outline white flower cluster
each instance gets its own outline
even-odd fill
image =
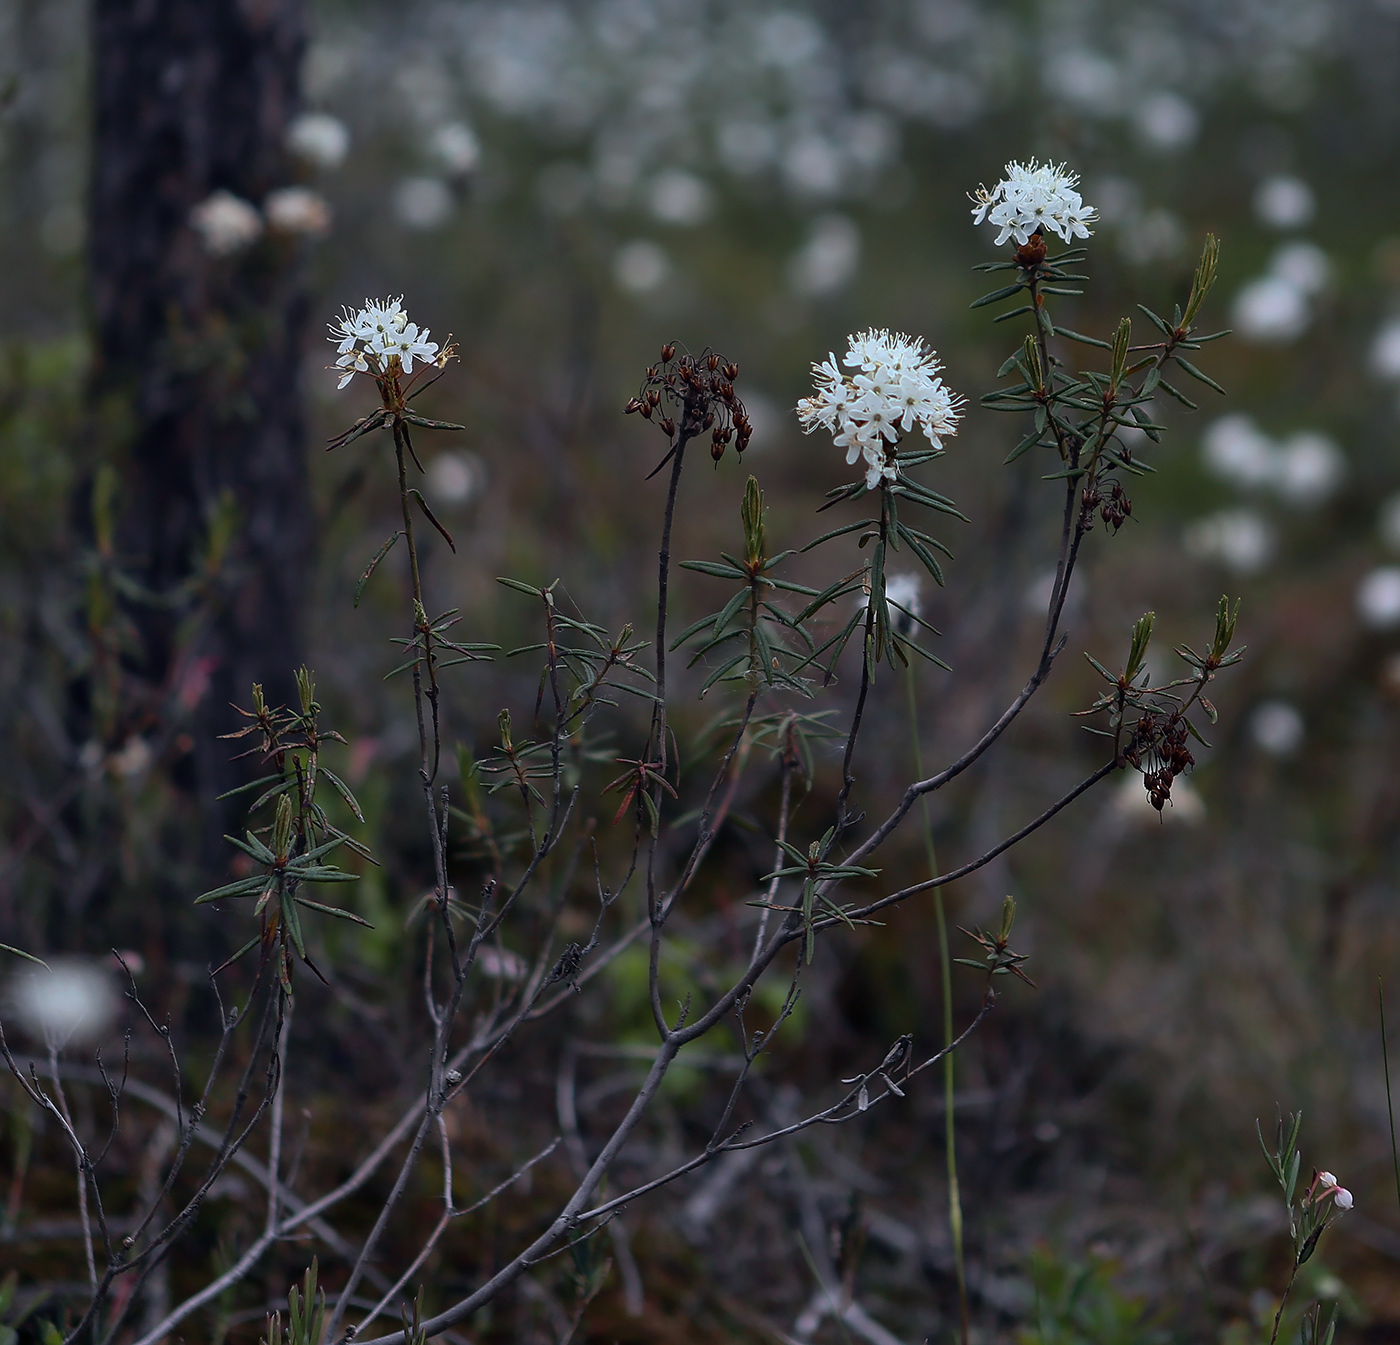
[[[346,309],[338,322],[330,324],[330,340],[336,343],[339,355],[335,365],[345,371],[338,385],[343,390],[357,371],[379,376],[388,371],[393,360],[397,360],[404,374],[412,374],[414,358],[426,364],[435,361],[439,351],[439,345],[428,340],[430,332],[409,321],[400,298],[378,302],[367,300],[363,309],[353,313]]]
[[[825,362],[813,365],[817,391],[797,404],[797,415],[806,434],[822,427],[833,434],[836,446],[847,448],[848,465],[863,457],[866,464],[866,487],[873,490],[882,478],[893,481],[898,473],[892,452],[901,432],[921,428],[934,447],[941,447],[941,437],[955,435],[962,400],[945,386],[939,374],[941,363],[921,339],[874,328],[851,336],[843,364],[856,373],[844,374],[833,353]]]
[[[1088,225],[1096,221],[1098,212],[1091,206],[1085,206],[1077,189],[1079,176],[1051,163],[1040,165],[1032,158],[1026,165],[1013,161],[1006,165],[1006,177],[993,188],[980,187],[972,198],[976,203],[972,212],[976,225],[986,220],[1000,229],[995,243],[1000,247],[1009,237],[1024,245],[1036,230],[1051,230],[1068,243],[1072,237],[1090,237]]]

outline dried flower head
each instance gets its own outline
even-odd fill
[[[973,196],[975,204],[972,212],[975,225],[987,221],[1000,229],[995,243],[999,246],[1011,238],[1019,245],[1025,245],[1034,233],[1048,229],[1068,243],[1072,237],[1090,237],[1089,225],[1097,220],[1097,211],[1085,205],[1077,189],[1079,178],[1061,165],[1039,164],[1033,157],[1026,165],[1013,160],[1005,166],[1006,177],[990,189],[982,185]]]
[[[338,355],[335,365],[345,371],[338,386],[343,389],[358,371],[379,378],[398,373],[411,374],[415,358],[425,365],[440,361],[439,345],[428,340],[430,332],[409,321],[400,297],[379,302],[367,300],[363,308],[355,312],[345,309],[340,320],[330,325],[330,340],[337,345]]]
[[[677,353],[676,343],[670,341],[662,347],[659,362],[647,368],[640,391],[624,407],[625,414],[640,412],[645,419],[654,420],[673,443],[709,431],[712,456],[717,463],[731,439],[740,455],[748,447],[753,427],[733,386],[739,367],[715,352],[706,350],[698,356]]]
[[[894,449],[902,433],[920,428],[935,447],[942,448],[942,438],[956,433],[962,399],[948,389],[939,375],[942,367],[935,353],[921,339],[880,329],[871,329],[852,335],[842,364],[855,373],[843,373],[833,353],[825,362],[813,364],[817,391],[797,404],[797,415],[806,434],[822,428],[832,432],[835,445],[847,448],[847,464],[865,458],[867,489],[874,489],[881,479],[894,480],[899,472]]]

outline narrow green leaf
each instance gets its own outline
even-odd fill
[[[456,551],[455,542],[446,528],[435,516],[421,493],[416,488],[410,488],[409,493],[416,501],[425,517],[439,533],[447,543],[455,555]]]
[[[1025,288],[1024,282],[1018,282],[983,295],[969,305],[969,309],[976,309],[1007,298]]]
[[[378,566],[402,534],[397,529],[380,548],[361,575],[357,583],[354,596],[353,606],[357,608],[367,584]]]

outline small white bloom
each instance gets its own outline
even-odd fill
[[[1333,1198],[1335,1207],[1341,1210],[1349,1210],[1353,1208],[1354,1200],[1351,1192],[1346,1188],[1337,1186],[1333,1192]]]
[[[393,193],[393,206],[399,221],[410,229],[427,231],[435,229],[444,224],[451,215],[454,205],[453,195],[447,184],[435,177],[408,177],[399,182]]]
[[[471,127],[462,122],[451,122],[441,126],[433,133],[430,144],[434,153],[449,172],[456,176],[464,176],[473,172],[479,163],[481,152],[480,142]]]
[[[296,118],[287,129],[286,144],[291,152],[315,167],[328,169],[337,167],[345,160],[350,144],[350,134],[344,123],[332,115],[324,113],[307,113]]]
[[[1272,558],[1275,547],[1274,531],[1265,519],[1251,509],[1224,510],[1196,520],[1187,527],[1183,536],[1184,547],[1188,553],[1202,559],[1220,562],[1235,573],[1248,574],[1260,571]]]
[[[1400,567],[1384,566],[1373,570],[1364,577],[1356,593],[1356,607],[1363,624],[1377,630],[1391,629],[1400,624]]]
[[[264,210],[269,226],[274,230],[284,233],[320,237],[329,231],[332,216],[330,206],[318,192],[303,186],[292,186],[272,191],[264,201]]]
[[[1392,318],[1377,332],[1371,348],[1370,361],[1372,369],[1382,377],[1391,379],[1400,378],[1400,318]]]
[[[815,394],[799,401],[796,409],[800,425],[807,434],[821,427],[832,434],[834,446],[846,448],[848,466],[863,458],[866,464],[865,487],[873,490],[882,479],[894,481],[899,473],[893,450],[901,435],[920,428],[935,447],[941,447],[941,437],[955,435],[962,401],[949,390],[940,378],[941,362],[922,340],[881,329],[870,329],[850,336],[846,355],[839,364],[833,352],[826,361],[813,364]],[[847,375],[840,366],[859,372]]]
[[[67,1044],[82,1045],[100,1039],[118,1011],[120,1001],[104,968],[86,960],[69,959],[53,963],[51,968],[26,972],[12,984],[11,993],[18,1017],[32,1035],[61,1046]]]
[[[980,187],[973,197],[975,204],[972,212],[975,225],[988,221],[999,229],[996,245],[1001,246],[1010,238],[1024,245],[1035,231],[1051,230],[1067,243],[1074,237],[1087,238],[1091,232],[1088,226],[1097,220],[1097,211],[1084,204],[1077,188],[1080,178],[1063,167],[1031,159],[1026,165],[1014,160],[1006,165],[1006,177],[992,188]]]
[[[260,238],[264,228],[262,216],[252,203],[226,190],[219,189],[203,200],[191,212],[190,223],[200,236],[206,252],[215,257],[229,256],[250,246]]]
[[[391,360],[398,359],[404,374],[411,374],[414,360],[430,364],[438,355],[439,345],[428,340],[430,332],[409,321],[400,297],[381,301],[368,301],[357,311],[343,310],[341,318],[329,325],[329,339],[337,346],[338,356],[335,365],[345,371],[338,386],[343,389],[358,371],[378,375],[389,369]]]
[[[1276,175],[1264,179],[1255,191],[1253,205],[1256,216],[1264,223],[1275,229],[1286,230],[1303,227],[1311,221],[1315,212],[1316,204],[1314,193],[1307,183],[1296,177],[1284,175]]]
[[[1338,1184],[1335,1175],[1327,1171],[1320,1171],[1317,1175],[1319,1183],[1328,1187],[1334,1187]]]
[[[1302,743],[1305,732],[1304,720],[1298,710],[1286,700],[1271,700],[1260,704],[1249,717],[1249,732],[1255,744],[1271,756],[1284,757],[1292,755]]]

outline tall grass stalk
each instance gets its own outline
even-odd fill
[[[950,1051],[942,1061],[945,1105],[945,1153],[948,1188],[949,1224],[959,1299],[961,1345],[967,1345],[969,1337],[969,1315],[963,1241],[963,1221],[958,1174],[954,1117],[955,1082],[954,1053]],[[933,889],[939,949],[944,1045],[950,1044],[955,1038],[951,976],[951,963],[943,887]],[[924,771],[919,723],[915,666],[911,663],[906,666],[906,684],[915,777],[923,779]],[[934,878],[939,873],[926,794],[921,800],[922,825],[929,875]]]

